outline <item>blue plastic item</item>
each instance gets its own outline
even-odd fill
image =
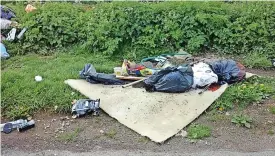
[[[10,57],[10,56],[7,52],[5,47],[3,43],[1,43],[1,60],[2,58],[5,59]]]

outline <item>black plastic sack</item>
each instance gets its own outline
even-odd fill
[[[124,81],[121,80],[116,78],[115,75],[101,73],[97,73],[94,67],[90,64],[86,64],[83,69],[84,70],[80,71],[80,78],[86,79],[86,81],[87,81],[94,84],[101,83],[107,85],[120,85],[124,84]]]
[[[218,80],[219,84],[223,84],[226,83],[231,84],[240,81],[244,79],[246,74],[244,67],[244,66],[230,59],[228,60],[222,60],[213,62],[209,64],[214,73],[218,75]]]
[[[193,72],[191,67],[189,66],[183,67],[179,66],[181,67],[168,67],[160,71],[155,73],[144,81],[146,91],[151,91],[168,92],[175,93],[180,92],[184,92],[190,89],[193,83]]]

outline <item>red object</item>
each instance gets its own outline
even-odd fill
[[[240,70],[239,74],[238,72],[238,77],[239,81],[240,81],[244,79],[246,74],[245,67],[240,63],[238,62],[236,63],[238,67]]]
[[[219,84],[211,84],[208,89],[209,90],[213,92],[217,90],[221,87]]]

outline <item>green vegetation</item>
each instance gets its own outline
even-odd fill
[[[251,128],[252,118],[248,116],[242,114],[240,115],[234,115],[231,121],[233,123],[239,126],[243,126],[247,128]]]
[[[103,135],[107,136],[109,138],[113,139],[117,133],[116,130],[112,129],[110,130]]]
[[[269,111],[273,114],[275,115],[275,106],[270,106]]]
[[[144,137],[144,136],[140,138],[139,137],[138,142],[146,144],[151,140],[147,137]]]
[[[77,137],[82,130],[80,128],[76,128],[73,132],[69,133],[65,133],[60,135],[59,137],[58,135],[58,139],[62,141],[71,142],[75,141]]]
[[[30,13],[23,13],[23,2],[9,4],[19,14],[22,27],[29,27],[23,39],[13,44],[6,44],[11,54],[24,54],[30,52],[34,53],[48,54],[59,48],[67,47],[73,44],[80,44],[87,52],[104,54],[110,56],[122,54],[127,57],[140,59],[142,57],[150,56],[166,52],[172,52],[181,48],[196,55],[205,51],[214,51],[220,54],[247,54],[247,52],[256,53],[260,52],[265,56],[270,57],[274,57],[275,40],[275,17],[273,16],[275,8],[275,3],[269,2],[236,2],[232,3],[216,2],[169,2],[153,3],[123,2],[101,3],[94,5],[53,2],[47,2],[42,5],[35,5],[38,9]]]
[[[255,103],[259,103],[270,96],[275,94],[275,83],[274,78],[253,77],[241,83],[234,84],[227,89],[218,100],[217,99],[211,107],[213,109],[217,109],[221,111],[224,111],[229,110],[234,108],[234,107],[242,109],[251,104]]]
[[[268,130],[268,132],[266,132],[270,135],[274,135],[275,134],[274,130]]]
[[[209,113],[208,119],[213,122],[222,122],[227,120],[229,118],[224,114],[222,114],[214,112],[210,114]]]
[[[187,137],[190,139],[201,139],[207,137],[209,137],[211,134],[211,129],[207,126],[199,124],[193,124],[189,126],[187,130],[187,134],[188,132]]]
[[[71,109],[71,101],[74,99],[83,98],[83,96],[78,93],[71,95],[72,89],[63,82],[68,79],[78,78],[79,71],[83,68],[86,63],[92,63],[98,72],[113,73],[113,67],[121,65],[119,61],[111,60],[101,56],[90,54],[81,54],[77,55],[71,54],[57,54],[50,56],[41,56],[31,54],[33,55],[20,56],[16,56],[1,62],[1,108],[2,116],[9,118],[16,118],[28,116],[30,114],[39,110],[54,110],[54,106],[57,106],[57,112],[69,112]],[[41,75],[44,80],[40,82],[36,82],[33,78],[37,75]]]
[[[251,53],[247,55],[242,59],[245,66],[250,68],[255,67],[260,68],[264,68],[271,67],[272,65],[270,58],[269,60],[267,56],[268,55],[256,53]]]

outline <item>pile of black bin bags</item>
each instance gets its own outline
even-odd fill
[[[167,92],[174,93],[181,92],[185,92],[191,89],[194,81],[193,78],[193,71],[191,66],[189,65],[184,65],[186,66],[172,67],[168,67],[160,71],[155,73],[144,81],[146,91],[153,92],[151,91]],[[222,85],[226,83],[231,84],[237,82],[238,82],[244,79],[246,73],[243,65],[232,60],[221,60],[213,62],[208,63],[208,64],[213,71],[218,77],[218,84]]]

